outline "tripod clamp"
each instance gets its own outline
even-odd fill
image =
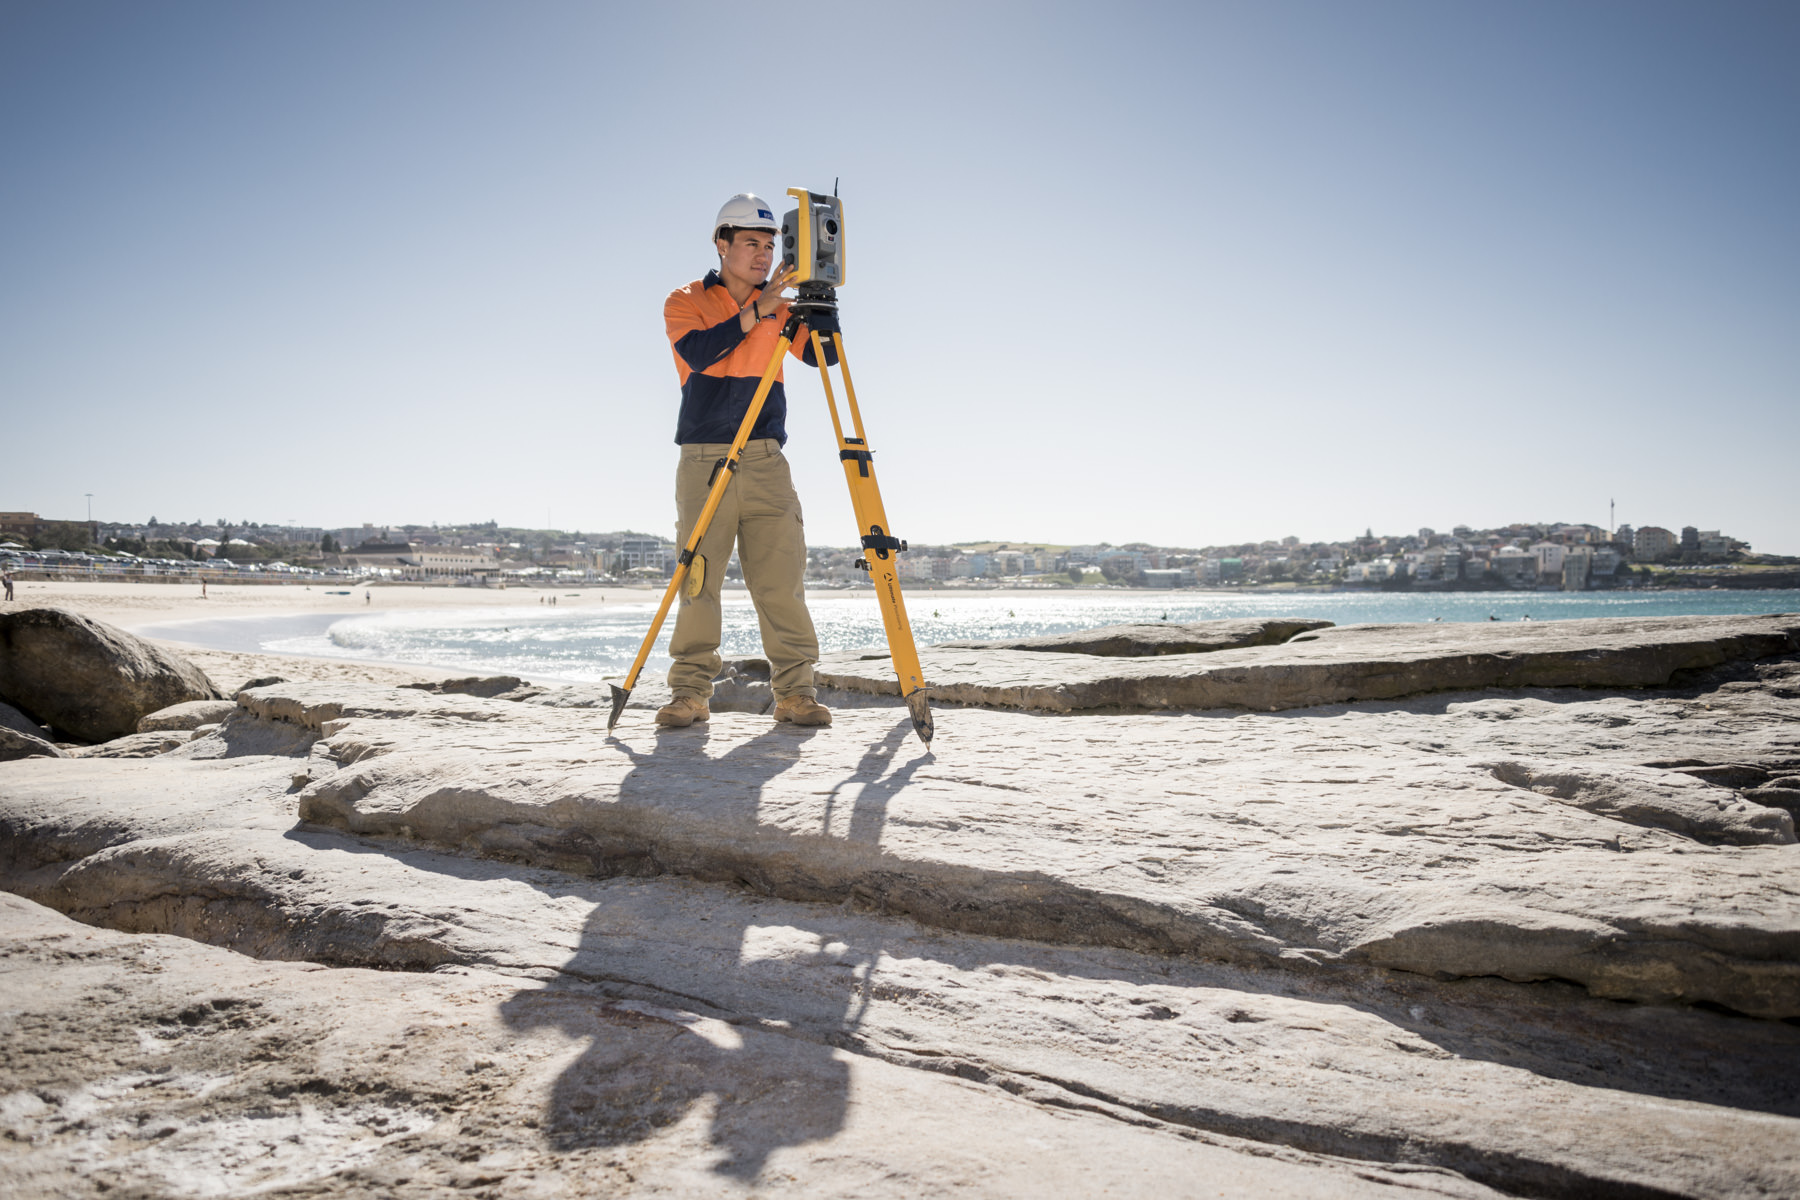
[[[838,320],[838,310],[835,294],[835,288],[815,282],[798,284],[797,294],[790,304],[790,317],[784,332],[793,340],[800,324],[804,324],[827,340],[834,334],[842,334]]]

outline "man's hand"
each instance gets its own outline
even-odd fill
[[[761,293],[753,305],[756,317],[760,318],[772,315],[786,299],[781,292],[793,286],[793,280],[798,270],[778,267],[775,272],[762,286]]]
[[[779,293],[793,286],[793,277],[799,272],[778,267],[774,275],[763,283],[757,299],[742,306],[740,310],[740,327],[743,333],[749,334],[760,319],[775,312],[786,298]]]

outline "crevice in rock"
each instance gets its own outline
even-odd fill
[[[1412,1133],[1403,1138],[1349,1130],[1336,1125],[1238,1113],[1215,1107],[1147,1103],[1114,1094],[1075,1079],[998,1067],[965,1056],[885,1046],[867,1039],[850,1039],[861,1044],[842,1046],[892,1063],[954,1076],[999,1088],[1036,1104],[1091,1113],[1131,1124],[1168,1127],[1216,1136],[1252,1153],[1277,1154],[1286,1149],[1379,1166],[1412,1166],[1461,1176],[1511,1194],[1557,1200],[1683,1200],[1683,1194],[1643,1183],[1609,1178],[1542,1159],[1502,1153],[1459,1141],[1429,1140]]]

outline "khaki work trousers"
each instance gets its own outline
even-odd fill
[[[817,636],[803,596],[807,554],[803,518],[786,459],[774,438],[749,441],[737,470],[696,552],[707,561],[701,593],[690,599],[684,586],[669,649],[674,661],[667,678],[673,694],[708,698],[723,662],[719,650],[722,633],[721,587],[735,543],[745,583],[757,612],[764,651],[772,667],[772,687],[777,698],[815,695],[813,667],[820,654]],[[685,546],[707,498],[714,465],[729,453],[729,444],[683,444],[677,477],[677,544]]]

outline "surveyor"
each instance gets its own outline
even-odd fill
[[[813,668],[819,654],[817,635],[805,602],[804,581],[807,553],[802,512],[784,455],[786,402],[778,372],[724,498],[699,545],[689,587],[684,588],[670,644],[672,701],[656,714],[659,726],[684,727],[708,718],[712,681],[721,669],[721,585],[735,544],[745,582],[757,612],[764,651],[771,665],[776,721],[808,726],[830,725],[831,711],[817,702]],[[792,273],[779,267],[779,224],[767,202],[750,193],[738,193],[724,203],[710,229],[720,265],[701,279],[674,290],[665,302],[665,321],[682,393],[675,438],[681,449],[676,483],[678,544],[685,544],[706,501],[715,469],[723,462],[778,343],[789,306],[781,294]],[[790,350],[807,365],[818,365],[804,331]]]

